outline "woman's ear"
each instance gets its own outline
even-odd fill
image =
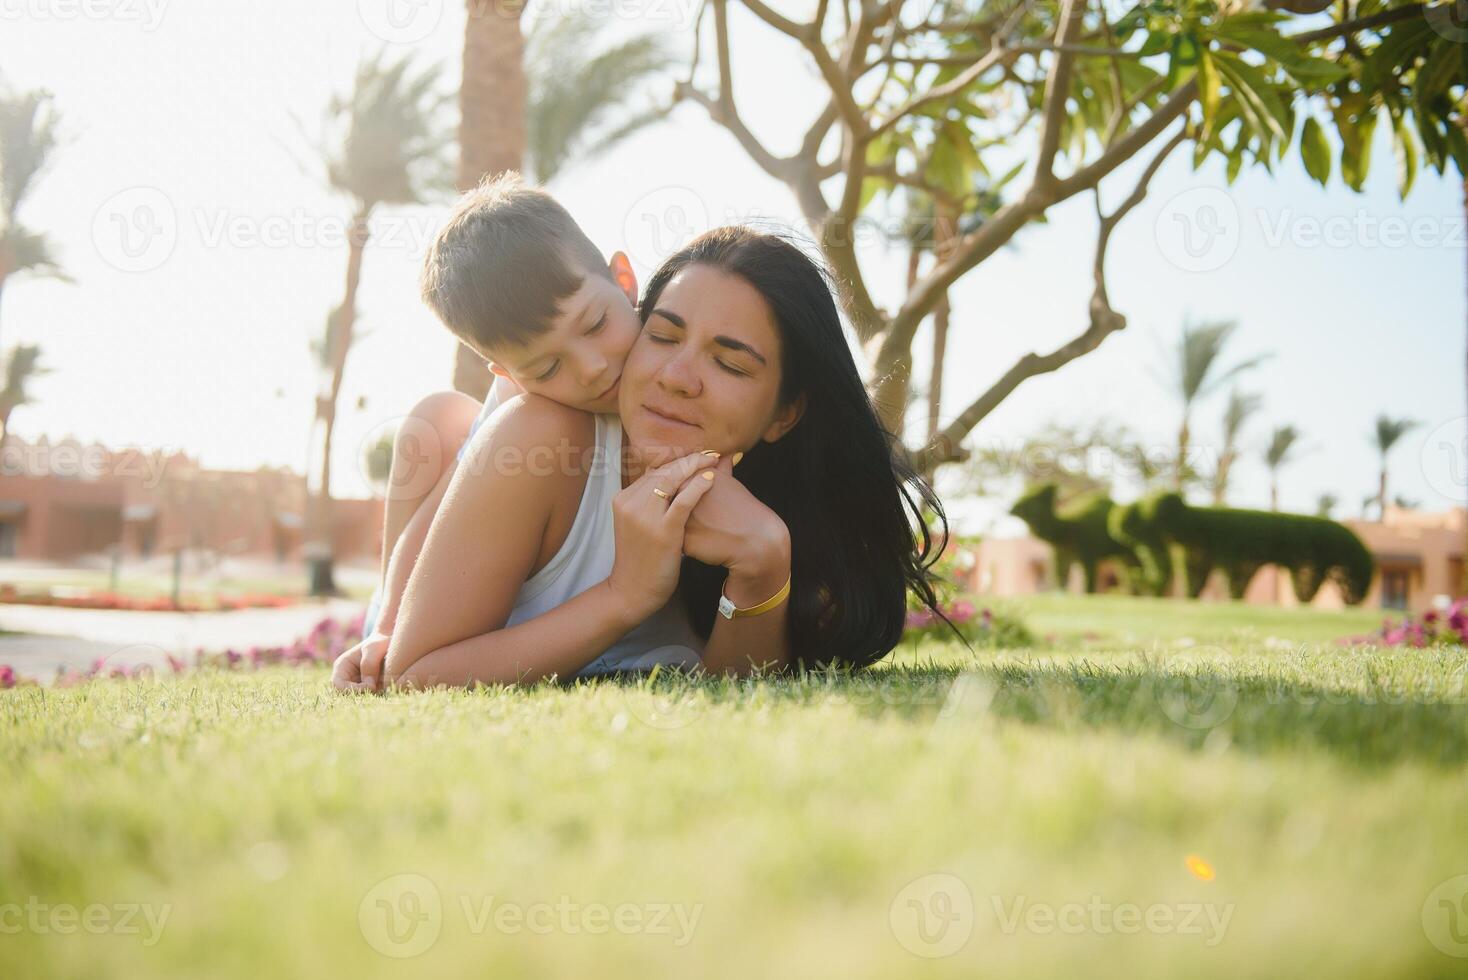
[[[807,396],[803,392],[787,405],[781,407],[779,412],[761,436],[763,441],[772,443],[777,441],[790,431],[800,420],[807,406]]]
[[[613,275],[614,280],[623,291],[634,308],[638,306],[638,285],[636,275],[632,268],[630,261],[624,252],[616,251],[612,256],[608,264],[609,268]]]

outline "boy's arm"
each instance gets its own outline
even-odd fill
[[[399,536],[389,561],[383,585],[382,602],[376,624],[376,632],[385,635],[391,634],[406,586],[425,543],[435,514],[442,502],[457,466],[447,469],[431,492],[425,496]]]
[[[456,468],[404,591],[389,645],[384,681],[414,686],[531,682],[550,675],[571,676],[667,601],[676,586],[686,515],[710,483],[690,478],[714,461],[697,453],[644,476],[617,515],[617,556],[611,576],[558,607],[512,628],[505,626],[518,593],[536,565],[557,500],[575,506],[581,495],[569,492],[582,483],[580,474],[474,464],[510,449],[521,459],[529,448],[585,439],[590,416],[532,397],[486,424],[470,443],[463,461],[473,464]],[[676,508],[651,493],[653,484],[689,491]]]

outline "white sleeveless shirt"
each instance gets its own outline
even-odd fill
[[[577,512],[565,542],[547,564],[522,585],[505,626],[511,626],[543,614],[608,578],[616,556],[612,506],[614,496],[622,490],[620,465],[623,433],[618,415],[594,415],[595,425],[595,454]],[[690,624],[677,593],[664,607],[623,636],[574,676],[589,676],[620,671],[644,671],[660,665],[690,669],[700,666],[703,643]],[[501,385],[498,378],[471,430],[471,434],[505,401],[519,392]],[[375,594],[367,616],[366,633],[371,631],[380,602]]]

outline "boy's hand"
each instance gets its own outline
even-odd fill
[[[344,693],[370,691],[371,687],[363,686],[361,672],[362,645],[358,644],[341,654],[334,663],[331,682],[334,689]]]
[[[382,632],[375,632],[363,640],[358,646],[360,663],[361,680],[365,690],[378,691],[382,689],[382,682],[385,660],[388,652],[390,637]]]

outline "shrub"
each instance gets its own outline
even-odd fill
[[[1194,598],[1200,593],[1212,568],[1224,571],[1232,597],[1241,598],[1254,574],[1267,563],[1289,569],[1295,594],[1301,603],[1311,602],[1325,580],[1336,582],[1347,604],[1356,605],[1363,600],[1374,573],[1374,560],[1360,539],[1345,526],[1327,518],[1252,510],[1190,506],[1175,492],[1165,492],[1116,510],[1111,519],[1111,532],[1137,550],[1139,561],[1156,575],[1171,574],[1172,560],[1167,550],[1178,546],[1184,555],[1185,591]]]
[[[1079,561],[1085,574],[1085,592],[1097,592],[1099,563],[1105,558],[1116,558],[1123,564],[1128,588],[1134,592],[1141,581],[1139,560],[1132,547],[1113,536],[1110,529],[1110,516],[1116,508],[1115,502],[1103,494],[1086,495],[1061,508],[1056,507],[1057,484],[1047,483],[1033,487],[1020,497],[1011,509],[1011,513],[1025,521],[1036,536],[1054,546],[1056,572],[1062,589],[1067,581],[1071,565]]]

